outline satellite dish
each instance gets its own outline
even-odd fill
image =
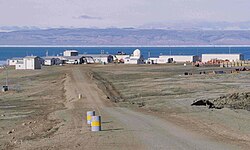
[[[136,57],[140,57],[141,55],[141,53],[139,49],[137,49],[133,52],[133,56]]]

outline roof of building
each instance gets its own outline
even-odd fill
[[[51,58],[43,58],[41,59],[47,60],[58,59],[53,57]]]
[[[204,55],[244,55],[242,54],[236,53],[234,54],[201,54]]]
[[[108,57],[113,55],[107,54],[82,54],[78,56],[89,57]]]
[[[66,50],[63,52],[79,52],[76,50]]]
[[[45,60],[56,59],[60,59],[61,56],[45,56],[47,57],[43,57],[41,58]]]
[[[131,55],[125,54],[127,55],[123,54],[125,55],[116,54],[115,56],[128,57]]]
[[[24,58],[22,57],[14,57],[10,59],[8,60],[22,60]]]
[[[196,55],[160,55],[160,57],[184,57],[182,56],[187,57],[192,57],[190,56],[194,57],[192,56],[198,56]]]
[[[29,59],[40,58],[37,56],[25,56],[27,57],[23,57]]]
[[[64,56],[61,58],[68,59],[80,59],[84,57],[82,56]]]

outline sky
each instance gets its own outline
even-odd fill
[[[71,27],[76,28],[105,28],[116,27],[120,28],[133,27],[137,28],[149,26],[153,28],[157,28],[159,24],[190,22],[229,22],[233,23],[250,22],[250,17],[249,13],[250,9],[250,0],[0,0],[0,27],[11,27],[15,26],[20,27],[25,26],[29,27],[48,28],[55,28],[62,27],[67,28]]]

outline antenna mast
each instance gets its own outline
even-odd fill
[[[148,52],[148,58],[150,58],[150,49]]]

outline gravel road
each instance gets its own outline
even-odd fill
[[[138,140],[138,145],[142,145],[143,148],[148,149],[177,149],[175,150],[183,149],[187,150],[202,149],[212,150],[217,149],[235,149],[236,147],[222,143],[220,143],[208,137],[206,137],[193,133],[182,128],[178,127],[172,123],[165,120],[160,119],[154,116],[148,115],[125,108],[114,107],[110,104],[104,104],[103,95],[101,91],[96,87],[90,79],[89,81],[87,75],[86,77],[86,72],[81,72],[78,70],[74,70],[73,76],[77,81],[79,87],[82,91],[91,107],[98,110],[99,114],[104,114],[103,118],[109,117],[114,123],[118,122],[124,126],[124,130],[132,132],[132,137]]]

